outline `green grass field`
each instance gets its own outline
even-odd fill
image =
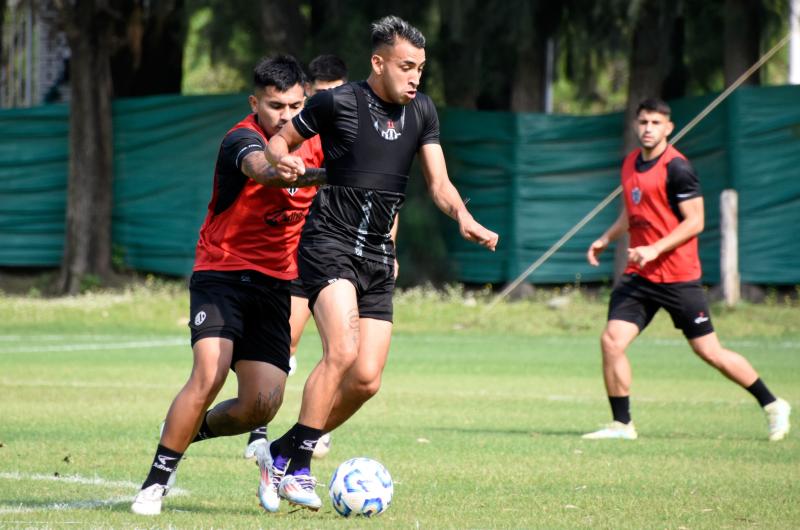
[[[333,436],[331,455],[315,464],[315,471],[324,485],[339,462],[354,456],[372,456],[386,465],[395,480],[395,497],[390,510],[376,519],[341,519],[329,505],[325,485],[319,487],[325,503],[319,514],[282,508],[280,514],[265,514],[256,502],[257,468],[240,457],[247,437],[215,439],[192,446],[180,468],[177,487],[165,500],[162,516],[150,520],[129,513],[129,504],[148,469],[167,406],[187,376],[192,361],[187,342],[185,290],[178,284],[156,284],[114,293],[53,300],[0,295],[0,528],[170,527],[183,528],[781,528],[800,528],[800,427],[781,443],[767,443],[765,420],[754,399],[694,357],[663,314],[630,351],[634,370],[633,411],[641,439],[633,442],[583,441],[579,435],[609,420],[601,375],[597,337],[604,322],[605,302],[572,293],[568,307],[556,311],[546,308],[547,292],[532,301],[500,306],[489,315],[482,314],[482,302],[455,290],[444,295],[420,288],[397,297],[396,332],[381,392]],[[770,304],[715,311],[715,323],[725,344],[744,353],[776,392],[800,406],[800,308],[797,303],[772,300]],[[270,430],[280,434],[295,422],[304,377],[319,354],[319,342],[312,325],[300,347],[300,374],[290,378],[284,406]],[[219,398],[236,392],[232,379]]]

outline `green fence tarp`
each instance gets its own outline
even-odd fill
[[[498,113],[445,109],[441,113],[442,138],[450,174],[477,219],[502,235],[496,254],[460,240],[453,223],[447,223],[444,236],[458,281],[502,283],[514,279],[619,184],[622,115],[580,116]],[[198,231],[210,199],[214,165],[221,138],[227,130],[249,111],[243,94],[219,96],[161,96],[114,101],[114,191],[113,236],[115,249],[132,268],[185,276],[191,270]],[[706,282],[719,282],[719,193],[729,186],[739,190],[740,275],[745,283],[800,284],[800,239],[793,234],[800,221],[800,86],[739,89],[676,146],[691,159],[700,176],[706,204],[706,228],[699,241]],[[56,106],[0,111],[0,266],[55,266],[63,252],[64,214],[68,160],[68,107]],[[617,204],[609,206],[528,279],[533,283],[559,283],[609,279],[613,258],[610,251],[598,269],[585,264],[585,248],[617,217]],[[677,131],[711,101],[711,95],[672,102]],[[403,245],[429,245],[430,241],[404,241]]]
[[[456,230],[447,228],[447,241],[458,277],[461,281],[503,283],[513,279],[537,259],[619,184],[623,114],[585,117],[531,114],[491,113],[449,109],[442,112],[442,139],[452,179],[464,197],[471,197],[470,208],[480,222],[500,233],[501,242],[495,255],[461,240]],[[796,86],[741,88],[696,126],[676,147],[689,158],[700,176],[706,208],[706,225],[699,242],[705,282],[719,283],[719,196],[722,190],[733,187],[739,192],[739,256],[742,282],[765,284],[800,284],[800,240],[792,232],[800,223],[800,87]],[[584,255],[588,245],[614,221],[619,203],[613,203],[582,229],[527,280],[532,283],[562,283],[610,279],[613,265],[613,252],[605,254],[599,268],[587,266]],[[671,102],[677,132],[709,104],[714,96],[704,96]]]
[[[113,237],[114,247],[128,266],[136,269],[184,276],[191,271],[197,237],[211,194],[214,166],[220,142],[227,130],[249,112],[245,96],[236,94],[220,96],[163,96],[117,100],[113,104],[114,150],[114,178]],[[57,266],[60,262],[63,251],[66,187],[68,168],[68,106],[54,105],[38,108],[0,111],[0,266]]]
[[[114,102],[115,155],[113,237],[115,248],[122,252],[126,264],[136,269],[186,276],[191,271],[197,237],[211,197],[215,163],[222,138],[229,129],[249,112],[246,99],[242,94],[221,96],[165,96],[131,99]]]

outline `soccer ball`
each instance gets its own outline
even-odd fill
[[[313,458],[321,459],[325,457],[329,452],[331,448],[331,437],[330,433],[326,433],[318,439],[317,443],[312,454]]]
[[[352,515],[373,516],[384,512],[390,505],[393,494],[393,483],[390,475],[383,465],[376,461],[368,458],[353,458],[339,465],[332,476],[329,486],[329,494],[334,508],[341,516],[348,517]]]

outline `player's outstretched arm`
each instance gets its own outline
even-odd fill
[[[591,266],[599,266],[599,255],[607,248],[609,244],[617,239],[628,230],[628,217],[626,209],[623,203],[621,212],[617,219],[601,237],[592,242],[587,252],[587,260]]]
[[[430,195],[438,208],[446,214],[458,222],[461,235],[465,239],[479,244],[492,251],[495,250],[499,237],[496,233],[484,227],[475,220],[468,211],[458,192],[449,179],[444,156],[440,144],[424,144],[420,149],[420,159],[422,169]]]
[[[324,168],[306,168],[304,174],[297,176],[295,180],[291,182],[280,177],[276,168],[270,165],[263,151],[255,151],[246,155],[242,161],[242,165],[241,169],[243,173],[260,184],[269,187],[287,188],[290,187],[296,188],[321,185],[327,183],[326,172]]]
[[[265,158],[275,169],[279,177],[287,182],[294,183],[297,179],[297,177],[305,173],[305,165],[302,158],[291,154],[290,151],[300,145],[304,139],[297,131],[290,120],[281,129],[278,133],[271,138],[264,152]]]

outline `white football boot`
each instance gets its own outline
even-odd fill
[[[791,408],[788,402],[778,397],[775,401],[763,407],[768,420],[769,432],[769,441],[780,441],[787,435],[790,429],[790,423],[789,419]]]
[[[261,442],[256,445],[255,454],[260,473],[260,477],[258,491],[258,496],[260,504],[266,511],[274,513],[278,511],[280,500],[277,490],[277,482],[273,473],[273,461],[269,449],[269,445],[266,439],[261,439],[252,443]]]
[[[638,435],[635,429],[633,422],[626,424],[616,421],[614,421],[601,429],[584,435],[581,437],[584,439],[591,439],[595,440],[600,439],[616,439],[633,440],[637,439]]]
[[[167,490],[166,486],[159,484],[154,484],[141,490],[136,496],[131,506],[131,511],[137,514],[150,516],[161,514],[162,499]]]
[[[320,437],[315,446],[312,456],[313,458],[320,459],[324,458],[329,452],[331,448],[331,437],[330,433],[325,433]]]
[[[244,451],[243,457],[246,459],[255,459],[257,455],[256,454],[258,447],[262,444],[267,444],[266,438],[259,438],[249,443],[246,447]]]
[[[281,498],[285,499],[291,504],[311,510],[316,511],[320,509],[322,502],[315,490],[317,480],[312,476],[306,475],[286,475],[281,479],[278,490],[278,493]]]

